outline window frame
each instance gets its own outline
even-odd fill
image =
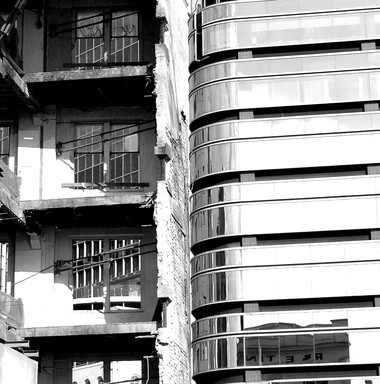
[[[101,309],[102,306],[107,312],[111,308],[129,303],[129,309],[134,310],[141,310],[141,279],[143,267],[141,253],[142,236],[138,234],[133,234],[125,235],[112,233],[108,234],[104,234],[96,235],[86,235],[70,236],[72,253],[72,267],[73,309],[82,309],[83,305],[91,306],[91,309]],[[124,264],[129,259],[138,258],[138,269],[132,271],[118,276],[115,272],[120,261]],[[130,249],[138,252],[127,253],[119,257],[115,256],[111,242],[122,242],[124,241],[136,246]],[[83,253],[82,257],[77,258],[77,251],[76,246],[81,243],[91,243],[99,241],[99,245],[97,249],[101,251],[93,254]],[[112,295],[112,285],[121,285],[121,295],[116,294]],[[90,292],[89,296],[76,297],[77,292],[81,289],[85,292]],[[123,286],[126,286],[129,294],[124,295]],[[98,278],[94,282],[95,268],[98,270],[97,274]],[[89,285],[88,282],[87,271],[90,271]],[[101,290],[99,291],[93,290],[93,287]],[[106,295],[104,295],[104,288],[106,288]],[[89,291],[84,289],[90,286]]]
[[[137,9],[114,8],[102,7],[94,8],[78,8],[74,11],[73,18],[72,47],[72,63],[76,66],[81,67],[81,66],[94,69],[95,67],[124,65],[127,63],[138,63],[143,60],[142,55],[143,50],[142,47],[141,12]],[[78,49],[77,44],[79,40],[93,39],[92,38],[100,39],[101,52],[99,54],[99,58],[91,61],[86,58],[82,62],[80,58],[84,53],[76,53]],[[79,31],[84,28],[78,27],[78,21],[85,20],[86,16],[80,19],[77,17],[82,13],[93,13],[93,17],[99,16],[102,20],[98,23],[90,23],[86,26],[101,25],[101,35],[93,37],[78,36]],[[122,36],[113,36],[113,21],[129,15],[137,15],[136,20],[138,26],[131,29],[135,30],[137,34]],[[113,41],[124,38],[134,40],[129,44],[127,44],[127,48],[132,46],[137,45],[137,52],[130,52],[130,57],[136,56],[136,60],[112,60],[112,57],[118,53],[112,51]],[[126,15],[113,17],[116,13],[126,13]]]
[[[139,127],[135,122],[121,121],[81,121],[72,123],[73,143],[72,159],[74,166],[74,183],[105,183],[110,187],[123,188],[123,184],[136,183],[140,183],[141,177],[141,163],[140,146]],[[79,168],[80,156],[93,155],[97,154],[101,155],[100,162],[96,165],[100,166],[97,182],[92,170],[92,176],[91,180],[87,180],[86,174],[84,178],[79,175],[85,170]],[[97,126],[101,127],[99,133],[92,134],[88,136],[79,136],[78,132],[78,128],[83,127]],[[135,146],[135,150],[131,150],[115,151],[116,144],[126,138],[131,138],[122,144],[126,147],[129,145]],[[117,158],[123,157],[121,173],[117,173]],[[86,152],[85,148],[100,144],[100,149]],[[83,141],[91,137],[91,142],[87,146]],[[128,164],[129,172],[125,172],[125,164]],[[92,161],[92,166],[87,169],[94,169],[93,160]],[[116,154],[115,158],[111,157]],[[116,156],[121,154],[123,156]]]

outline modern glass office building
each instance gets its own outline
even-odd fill
[[[380,0],[205,0],[194,4],[189,24],[190,66],[191,168],[192,286],[193,304],[193,375],[197,384],[260,383],[380,384],[380,89]]]

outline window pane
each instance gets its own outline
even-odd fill
[[[101,124],[95,125],[80,125],[76,126],[76,136],[78,140],[76,144],[76,149],[74,157],[75,175],[75,182],[79,182],[98,183],[103,181],[104,161],[102,151],[101,135],[103,126]]]
[[[124,124],[114,124],[110,127],[113,131],[111,134],[111,148],[109,172],[110,176],[110,182],[117,183],[131,183],[139,181],[139,164],[138,141],[138,134],[130,134],[137,131],[137,127],[132,125],[130,128]]]
[[[309,364],[314,362],[313,335],[309,335],[288,335],[279,337],[280,343],[280,364]]]
[[[103,21],[103,15],[99,15],[99,11],[94,12],[78,12],[77,17],[77,28],[76,39],[74,49],[74,59],[75,63],[93,63],[103,61],[104,57]]]
[[[73,240],[73,271],[74,283],[73,298],[83,298],[98,297],[102,296],[102,271],[102,265],[97,264],[104,259],[99,255],[103,250],[103,241],[98,239],[96,240]]]
[[[8,165],[9,155],[9,150],[10,146],[9,141],[9,134],[10,128],[8,127],[0,127],[0,158],[4,163]]]
[[[140,57],[138,30],[138,12],[116,12],[112,14],[111,48],[110,57],[110,62],[135,62],[139,61]]]

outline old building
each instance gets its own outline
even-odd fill
[[[132,380],[137,383],[190,383],[189,342],[188,214],[187,83],[187,4],[185,0],[91,0],[7,0],[0,3],[0,150],[1,160],[0,291],[22,300],[25,319],[18,336],[29,341],[31,350],[38,350],[38,384],[118,382]]]
[[[199,384],[262,382],[289,383],[379,383],[380,298],[380,223],[379,206],[380,140],[379,83],[380,4],[378,0],[315,1],[311,0],[244,0],[238,1],[205,0],[195,2],[189,25],[190,59],[190,109],[191,227],[193,314],[196,319],[193,326],[194,379]]]

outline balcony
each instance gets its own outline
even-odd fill
[[[32,92],[36,95],[41,104],[58,103],[65,106],[76,105],[80,105],[84,106],[99,103],[113,105],[125,105],[133,101],[149,99],[153,90],[152,71],[151,65],[142,63],[118,67],[92,68],[84,70],[79,69],[48,72],[30,73],[26,74],[23,79]]]

